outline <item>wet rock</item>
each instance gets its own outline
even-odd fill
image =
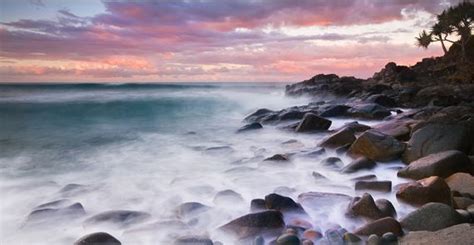
[[[252,200],[251,201],[250,208],[251,212],[259,212],[267,209],[266,206],[265,200],[263,199],[254,199]]]
[[[363,124],[358,123],[357,121],[352,121],[354,122],[347,123],[341,128],[344,129],[349,129],[353,131],[355,133],[361,133],[371,129],[371,127]]]
[[[357,236],[351,233],[347,232],[343,235],[343,239],[344,243],[345,244],[349,245],[362,244],[362,240]]]
[[[397,172],[399,177],[403,177],[415,179],[420,179],[432,176],[437,176],[445,178],[455,173],[460,172],[465,172],[469,171],[470,160],[465,154],[459,151],[454,150],[446,151],[429,155],[419,159],[410,163],[410,165]]]
[[[195,236],[191,235],[189,236],[183,236],[176,239],[173,244],[176,245],[213,245],[213,244],[212,240],[207,237],[203,236]]]
[[[459,223],[473,223],[474,217],[472,217],[470,213],[466,210],[460,209],[456,209],[456,212],[458,212],[462,218],[462,222]]]
[[[365,156],[370,159],[376,161],[389,161],[398,158],[404,150],[405,146],[393,137],[383,134],[374,130],[369,130],[365,132],[354,142],[348,152],[354,155],[360,155]]]
[[[373,103],[369,103],[371,104],[363,104],[355,106],[352,108],[348,110],[347,114],[351,116],[367,119],[382,119],[386,117],[391,115],[391,114],[390,110],[389,110],[383,106]]]
[[[145,212],[126,210],[111,210],[113,211],[108,211],[97,214],[85,220],[84,223],[86,225],[96,225],[103,224],[112,225],[116,227],[125,228],[135,224],[141,223],[149,219],[151,215]]]
[[[176,215],[181,218],[191,217],[200,213],[208,211],[211,208],[198,202],[186,202],[181,204],[175,209],[175,211]]]
[[[319,130],[327,130],[330,126],[332,122],[330,120],[320,117],[313,113],[306,113],[301,121],[298,125],[295,130],[297,132],[307,132]]]
[[[380,241],[380,237],[379,236],[375,234],[371,234],[368,238],[367,243],[367,245],[379,245]]]
[[[392,185],[391,181],[357,181],[355,184],[355,190],[370,190],[384,192],[391,192],[391,189]]]
[[[270,115],[271,114],[275,112],[268,109],[264,108],[261,109],[259,109],[253,113],[247,116],[244,120],[248,122],[259,122],[265,117]]]
[[[40,222],[49,220],[53,220],[60,219],[69,220],[81,217],[85,215],[86,213],[81,203],[75,203],[66,207],[54,208],[40,208],[33,211],[27,216],[26,221],[28,224]]]
[[[462,194],[468,194],[472,197],[474,197],[474,178],[472,175],[465,173],[455,173],[447,178],[446,180],[447,184],[452,191],[456,191]]]
[[[315,241],[321,239],[323,236],[320,232],[312,229],[308,229],[303,232],[303,238],[313,241]]]
[[[386,232],[388,233],[383,234],[382,239],[382,244],[396,244],[396,243],[398,239],[396,235],[391,232]]]
[[[403,155],[403,160],[408,163],[410,163],[418,159],[435,153],[451,150],[458,150],[468,154],[473,144],[472,140],[473,136],[470,128],[466,125],[459,123],[451,124],[453,123],[430,123],[426,125],[414,130],[410,139],[407,144],[407,148]]]
[[[410,120],[396,120],[386,123],[384,123],[374,126],[374,129],[382,133],[393,137],[398,140],[404,141],[409,140],[410,136],[411,128],[411,124],[415,123],[414,122]]]
[[[424,231],[410,232],[400,239],[400,244],[405,245],[415,244],[424,245],[441,245],[445,244],[458,245],[470,245],[474,239],[474,226],[467,224],[459,224],[443,229],[433,232],[428,231]]]
[[[303,118],[306,112],[305,111],[295,110],[291,110],[287,111],[283,111],[283,112],[279,114],[279,118],[281,121],[290,120],[298,120]]]
[[[243,132],[253,130],[260,129],[264,127],[260,124],[261,123],[255,122],[253,123],[252,123],[245,125],[237,130],[237,132]]]
[[[349,215],[356,216],[360,216],[375,220],[388,216],[382,212],[377,206],[374,200],[370,194],[366,193],[361,197],[354,197],[349,205],[347,212]]]
[[[395,100],[385,95],[380,94],[376,94],[367,98],[367,101],[370,102],[375,103],[382,106],[387,107],[393,107],[397,106],[397,104]]]
[[[352,144],[356,139],[352,130],[345,128],[341,130],[340,130],[324,139],[322,141],[320,144],[321,147],[334,148],[335,148],[349,144]]]
[[[322,117],[335,117],[344,116],[347,111],[351,108],[350,106],[342,105],[332,105],[334,106],[330,106],[324,110],[321,114]]]
[[[276,243],[279,245],[300,245],[300,240],[298,237],[298,236],[291,234],[284,234],[280,236],[277,239]]]
[[[352,181],[367,180],[372,180],[377,178],[376,175],[370,174],[368,175],[363,175],[358,177],[352,178],[351,179]]]
[[[227,204],[232,204],[239,203],[244,201],[243,197],[238,193],[232,190],[228,189],[228,190],[219,191],[215,196],[213,200],[214,203],[218,205]]]
[[[375,202],[375,203],[377,207],[381,212],[384,217],[395,217],[397,214],[395,209],[393,205],[389,200],[385,199],[377,199]]]
[[[402,228],[399,222],[393,218],[389,217],[384,217],[386,218],[379,219],[363,226],[357,229],[354,233],[358,235],[364,236],[368,236],[374,234],[381,236],[387,232],[391,232],[396,235],[399,236],[403,235]]]
[[[352,144],[348,144],[341,146],[335,149],[336,154],[341,154],[341,155],[346,153],[349,149],[351,145]]]
[[[319,149],[312,151],[306,154],[305,155],[305,156],[310,157],[318,157],[324,155],[326,152],[327,151],[323,148],[319,148]]]
[[[60,208],[65,206],[71,203],[72,202],[68,199],[60,199],[58,200],[49,202],[36,206],[34,209],[54,208]]]
[[[469,198],[465,197],[453,197],[454,208],[459,209],[467,209],[469,206],[474,204],[474,199]]]
[[[400,221],[403,228],[412,231],[419,231],[423,230],[430,231],[435,231],[454,225],[458,224],[462,222],[462,217],[451,207],[445,204],[439,203],[429,203],[424,205],[420,208],[410,213]]]
[[[340,158],[336,157],[330,157],[323,159],[321,162],[322,165],[328,167],[336,168],[340,168],[344,166],[344,164]]]
[[[111,235],[107,233],[103,232],[95,232],[97,233],[92,233],[84,236],[78,239],[74,244],[75,245],[121,245],[121,242]]]
[[[286,155],[280,154],[276,154],[272,156],[265,159],[263,160],[266,161],[289,161],[289,159]]]
[[[341,171],[343,173],[353,173],[363,169],[371,169],[375,167],[376,165],[376,163],[368,158],[363,156],[361,157],[359,157],[344,167]]]
[[[293,199],[273,193],[266,196],[265,197],[265,203],[267,208],[270,209],[277,210],[283,212],[292,212],[305,213],[304,209],[302,208],[300,204],[296,203]]]
[[[451,206],[452,202],[451,191],[449,187],[443,179],[436,176],[431,177],[419,180],[413,183],[402,184],[396,194],[397,198],[411,204],[418,205],[422,205],[431,202],[438,202],[446,204]]]
[[[323,175],[317,172],[313,171],[312,174],[313,177],[317,180],[328,180],[326,179],[328,178]]]
[[[283,220],[283,216],[281,212],[276,210],[270,210],[261,212],[248,214],[238,218],[224,225],[219,228],[240,238],[245,238],[257,235],[272,234],[276,234],[280,233],[283,229],[285,225]]]

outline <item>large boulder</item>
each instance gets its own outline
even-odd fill
[[[374,221],[363,226],[357,229],[354,233],[358,235],[364,236],[368,236],[372,234],[377,234],[375,235],[381,236],[388,232],[392,232],[394,234],[400,237],[403,233],[401,226],[399,222],[393,218],[389,217],[385,217]]]
[[[455,173],[447,178],[446,181],[448,185],[451,189],[452,191],[456,191],[462,194],[468,194],[472,197],[474,197],[474,178],[472,175],[465,173]]]
[[[276,210],[269,210],[261,212],[248,214],[238,218],[220,227],[220,229],[235,236],[239,238],[246,238],[267,233],[272,234],[278,234],[282,231],[285,226],[282,213]]]
[[[410,232],[403,237],[400,241],[400,245],[411,245],[415,244],[420,245],[443,245],[447,244],[456,245],[471,245],[474,240],[474,225],[465,223],[456,225],[443,229],[434,232],[428,231],[422,231]]]
[[[409,141],[408,141],[406,150],[403,155],[403,160],[408,163],[409,163],[423,157],[431,154],[449,150],[458,150],[468,154],[473,144],[473,136],[471,127],[466,123],[450,123],[432,122],[418,128],[415,128]]]
[[[389,107],[394,107],[397,105],[396,101],[392,98],[382,94],[376,94],[368,97],[367,100],[369,102],[375,103],[382,106]]]
[[[402,184],[396,194],[397,198],[405,202],[416,205],[422,205],[431,202],[438,202],[446,204],[452,206],[452,200],[451,191],[449,187],[446,183],[442,178],[435,176],[419,180],[413,183]]]
[[[374,129],[384,134],[389,135],[401,141],[408,140],[411,130],[411,125],[415,122],[411,120],[393,120],[393,121],[382,123],[374,126]]]
[[[344,167],[341,171],[343,173],[353,173],[363,169],[371,169],[375,167],[376,165],[377,164],[373,161],[364,156],[360,157],[359,157]]]
[[[261,121],[263,118],[268,116],[276,112],[273,111],[265,108],[260,108],[262,109],[259,109],[253,113],[247,116],[244,120],[251,123],[256,122],[261,122]]]
[[[384,192],[391,192],[392,186],[392,185],[391,181],[380,181],[364,180],[360,180],[355,183],[355,190],[368,190]]]
[[[455,150],[446,151],[429,155],[412,162],[406,167],[398,171],[398,176],[403,177],[415,179],[419,179],[426,178],[432,176],[447,177],[454,173],[461,172],[469,172],[471,163],[469,158],[463,153],[459,151]]]
[[[317,115],[313,113],[306,113],[301,121],[298,125],[295,130],[297,132],[307,132],[319,130],[327,130],[330,126],[332,122],[330,120],[320,117]]]
[[[345,145],[352,144],[356,139],[356,138],[353,131],[347,128],[344,128],[329,136],[322,140],[320,144],[321,147],[334,148],[340,147]]]
[[[356,141],[352,145],[349,150],[349,153],[355,155],[360,155],[365,156],[370,159],[376,161],[389,161],[398,158],[405,149],[405,145],[400,142],[391,136],[389,136],[374,130],[368,130],[358,137]]]
[[[347,214],[351,216],[361,216],[370,219],[374,220],[389,216],[391,215],[387,213],[386,213],[379,209],[379,208],[371,195],[367,193],[364,193],[362,197],[354,197],[348,207]]]
[[[436,231],[463,222],[463,217],[454,209],[446,204],[438,203],[432,203],[426,204],[420,208],[410,213],[401,220],[400,222],[403,228],[412,231],[420,231],[424,230],[429,231]]]
[[[95,232],[97,233],[92,233],[84,236],[78,239],[74,244],[75,245],[121,245],[121,242],[111,235],[107,233],[103,232]]]
[[[383,106],[373,103],[368,103],[370,104],[366,104],[356,105],[348,110],[346,114],[355,117],[357,117],[365,119],[382,119],[386,117],[391,115],[391,114],[390,110],[389,110]]]
[[[297,203],[292,199],[288,197],[273,193],[266,196],[265,197],[265,204],[267,209],[271,209],[276,210],[283,212],[296,212],[305,213],[304,209],[302,208],[300,204]]]

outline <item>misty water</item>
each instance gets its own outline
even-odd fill
[[[328,134],[297,134],[279,129],[277,125],[265,125],[264,129],[236,134],[237,129],[244,125],[242,118],[260,108],[277,109],[310,103],[310,98],[290,98],[284,96],[284,86],[277,84],[184,84],[154,85],[90,85],[0,85],[0,220],[1,244],[71,244],[83,235],[98,231],[107,231],[125,244],[166,244],[178,236],[191,234],[208,236],[225,244],[232,244],[232,238],[217,231],[218,227],[249,212],[250,201],[274,192],[297,199],[300,193],[314,191],[346,194],[352,196],[362,193],[354,192],[354,177],[375,173],[379,180],[392,180],[394,186],[402,181],[396,178],[394,166],[401,166],[400,162],[381,164],[373,170],[343,175],[329,167],[322,166],[321,161],[324,157],[339,156],[346,165],[351,161],[347,156],[330,151],[321,156],[307,157],[296,154],[288,164],[273,164],[262,160],[277,153],[299,153],[315,151],[318,142]],[[301,203],[311,217],[310,223],[316,229],[322,231],[338,224],[351,231],[363,221],[345,218],[344,213],[347,203],[325,200],[314,203]],[[96,214],[112,210],[131,210],[147,212],[152,216],[124,227],[108,224],[85,224],[84,220]],[[26,218],[38,205],[63,199],[56,207],[81,203],[87,213],[76,217],[55,215],[31,221]],[[175,208],[185,202],[199,202],[211,208],[187,218],[177,215]],[[386,198],[392,201],[399,216],[411,210],[396,201],[394,194],[373,193],[374,198]],[[352,119],[333,119],[332,129],[338,128]],[[225,190],[233,190],[241,196],[220,196],[215,194]],[[312,174],[314,170],[325,176],[326,180],[318,180]],[[373,121],[359,122],[371,125],[377,123]]]

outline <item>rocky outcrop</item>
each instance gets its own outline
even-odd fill
[[[397,198],[405,202],[416,205],[422,205],[431,202],[438,202],[446,204],[452,206],[452,200],[451,191],[449,187],[446,183],[442,178],[435,176],[419,180],[413,183],[402,184],[396,194]]]

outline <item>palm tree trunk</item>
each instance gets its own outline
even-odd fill
[[[438,35],[442,46],[442,48],[444,52],[444,54],[447,54],[447,49],[446,48],[443,40],[441,35],[442,34]]]

